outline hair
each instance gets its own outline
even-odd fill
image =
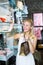
[[[29,54],[30,50],[29,48],[29,44],[26,40],[25,42],[21,43],[20,54],[20,56],[22,52],[22,48],[23,46],[23,51],[25,55],[25,56]]]
[[[23,22],[27,22],[26,21],[32,24],[30,25],[33,26],[33,22],[32,19],[27,17],[28,18],[23,19]]]

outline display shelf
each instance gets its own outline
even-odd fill
[[[3,33],[10,32],[9,29],[11,23],[9,22],[0,22],[0,33],[1,33],[5,32]]]
[[[18,49],[18,45],[17,45],[13,47],[15,48],[13,49]]]
[[[12,37],[15,33],[21,33],[22,32],[22,24],[13,24],[13,29],[11,31],[8,31],[9,27],[11,23],[10,22],[0,22],[0,27],[1,29],[0,29],[1,31],[0,31],[0,34],[3,34],[5,38],[4,38],[4,41],[6,41],[6,47],[10,49],[13,50],[14,54],[16,56],[18,51],[18,41],[16,40],[16,42],[15,42],[15,39],[12,39]],[[9,35],[7,36],[7,33],[9,33]],[[12,40],[14,41],[14,43],[12,42]],[[5,30],[2,29],[4,28]],[[8,28],[7,28],[8,27]],[[6,28],[6,29],[5,28]],[[14,44],[15,43],[15,44]],[[1,58],[1,57],[0,58]]]
[[[12,47],[14,47],[14,54],[16,57],[18,50],[18,45]]]
[[[7,53],[7,55],[0,55],[0,60],[2,61],[6,61],[15,54],[14,53],[13,51],[9,51],[11,52]]]

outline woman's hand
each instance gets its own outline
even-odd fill
[[[28,41],[30,37],[30,36],[29,32],[25,33],[24,32],[24,37],[26,41]]]
[[[31,53],[34,53],[36,49],[37,39],[34,35],[29,39],[28,39],[30,50]]]
[[[25,40],[29,42],[29,46],[31,54],[32,52],[33,54],[36,48],[37,40],[37,38],[35,36],[35,35],[27,33],[25,33],[24,36]]]

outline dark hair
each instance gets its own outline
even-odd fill
[[[26,41],[22,43],[21,44],[20,55],[22,52],[22,48],[23,46],[23,51],[25,55],[25,56],[29,54],[30,50],[29,47],[29,43]]]

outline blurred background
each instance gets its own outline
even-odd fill
[[[35,30],[33,31],[34,33],[37,37],[37,48],[36,48],[40,53],[41,57],[41,61],[37,62],[36,61],[36,65],[43,65],[43,0],[20,0],[20,2],[17,1],[19,0],[0,0],[0,65],[4,65],[2,64],[7,65],[16,65],[15,61],[16,63],[16,57],[18,50],[18,38],[16,41],[13,37],[12,39],[12,36],[17,33],[21,33],[23,31],[22,28],[22,23],[23,19],[25,19],[27,17],[32,18],[34,26],[33,29]]]

